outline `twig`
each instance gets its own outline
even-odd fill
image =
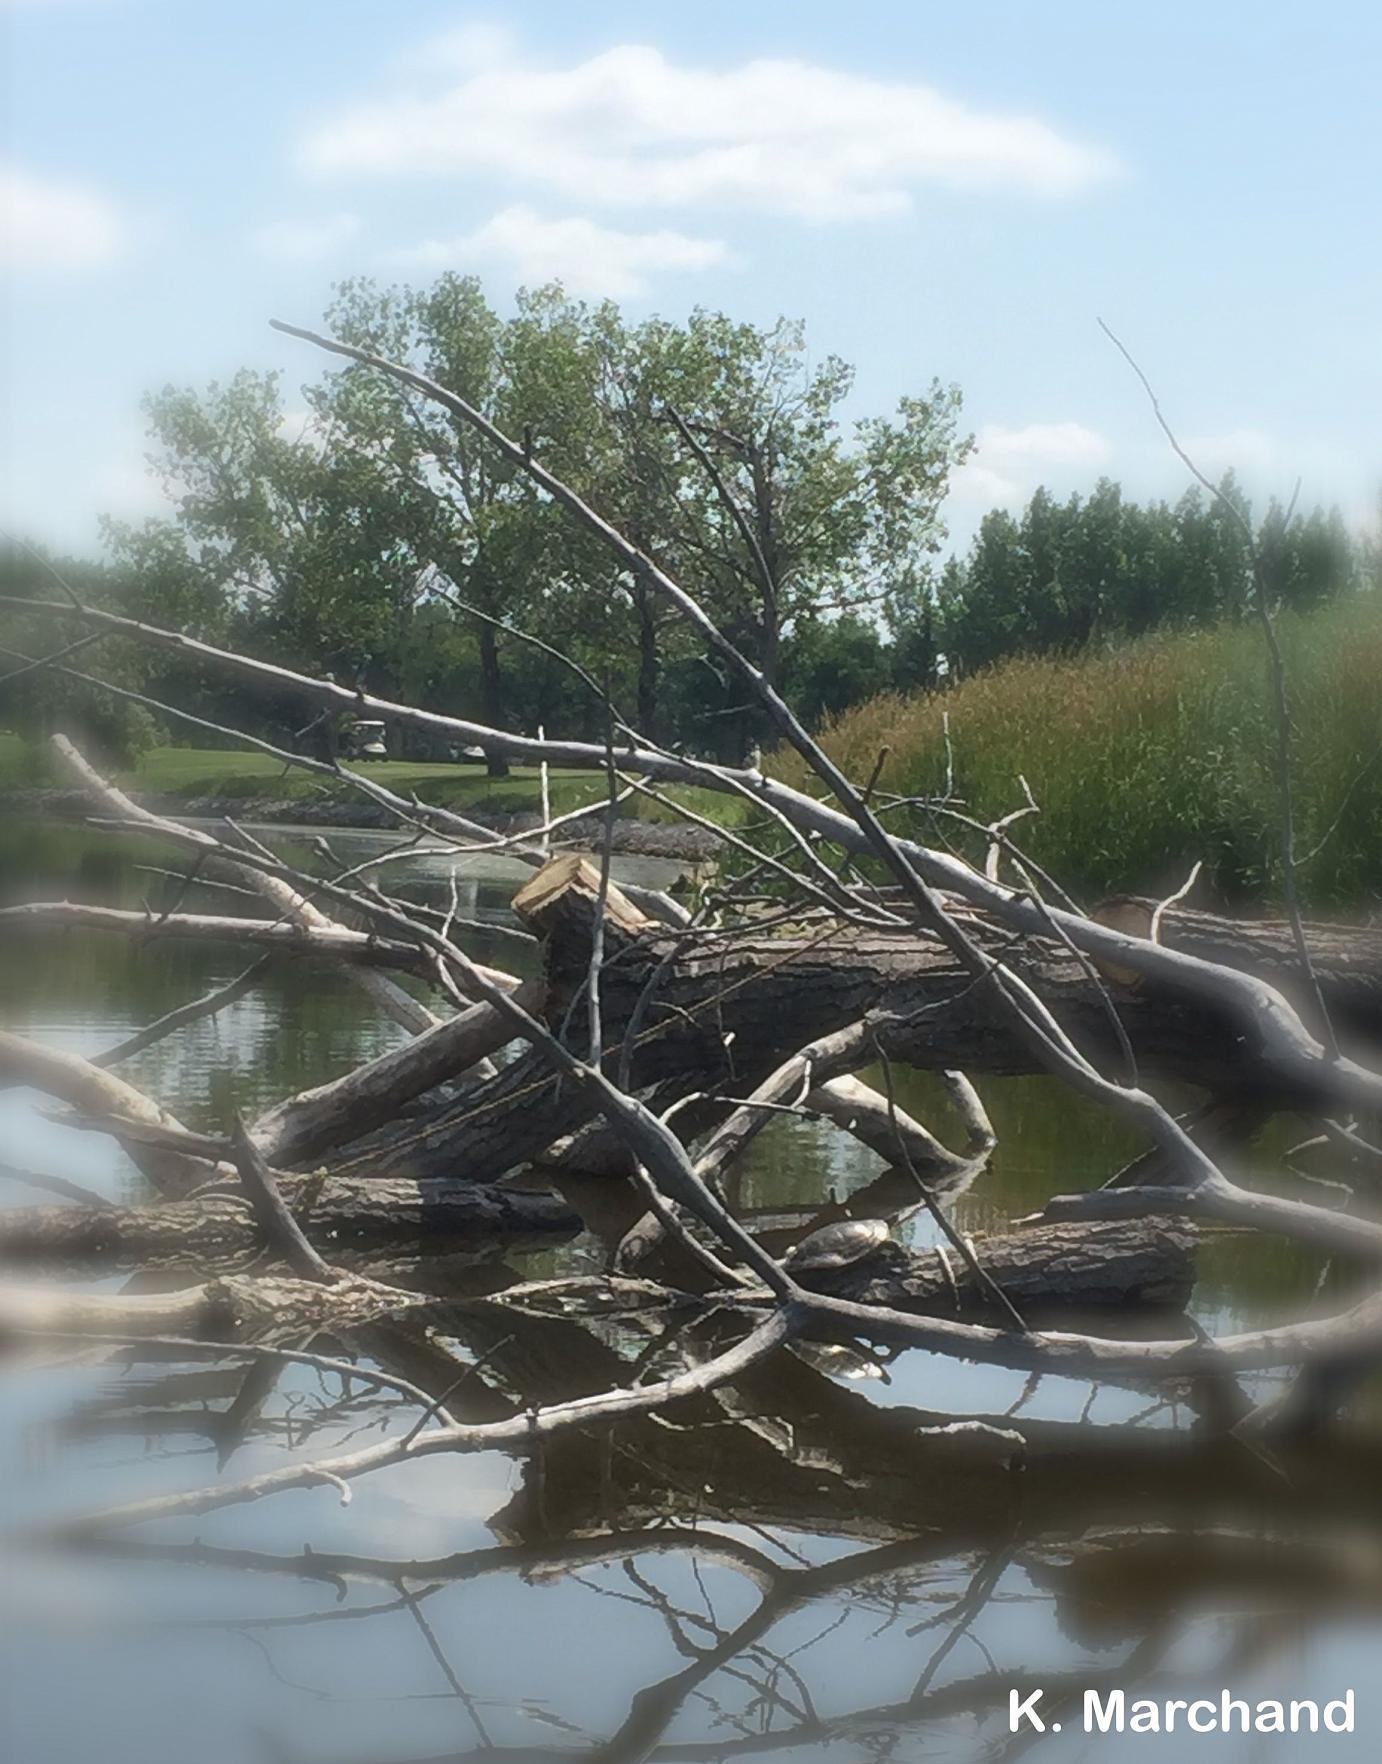
[[[197,999],[172,1010],[142,1028],[114,1047],[92,1056],[92,1064],[107,1068],[121,1064],[190,1024],[216,1014],[251,992],[273,961],[270,955],[266,955],[259,958],[232,980]]]
[[[1280,848],[1283,871],[1283,893],[1302,974],[1311,990],[1326,1050],[1336,1062],[1341,1053],[1306,938],[1297,882],[1292,754],[1292,725],[1287,676],[1272,611],[1270,589],[1256,535],[1241,508],[1201,470],[1177,438],[1146,374],[1116,333],[1100,318],[1099,325],[1130,366],[1144,388],[1156,420],[1176,455],[1200,484],[1226,509],[1246,540],[1255,592],[1255,606],[1267,649],[1275,717],[1277,783],[1281,817]]]

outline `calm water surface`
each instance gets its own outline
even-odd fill
[[[988,1759],[1035,1751],[1052,1760],[1193,1754],[1221,1760],[1376,1757],[1381,1749],[1382,1451],[1356,1435],[1283,1466],[1197,1434],[1194,1406],[1160,1404],[1152,1391],[1023,1377],[908,1353],[877,1378],[843,1379],[786,1353],[697,1411],[554,1442],[536,1459],[434,1456],[359,1480],[347,1507],[330,1486],[128,1531],[100,1548],[10,1546],[0,1582],[0,1757],[15,1764],[412,1764],[441,1759]],[[6,1529],[363,1444],[411,1426],[415,1407],[304,1368],[256,1381],[239,1361],[209,1364],[121,1352],[27,1355],[12,1347],[0,1368],[0,1506]],[[399,1039],[338,972],[282,967],[239,1004],[132,1061],[127,1073],[190,1125],[212,1127],[354,1066]],[[88,1055],[242,969],[244,952],[75,934],[0,941],[3,1026]],[[458,1416],[483,1420],[615,1382],[639,1353],[666,1367],[709,1348],[686,1334],[657,1349],[644,1325],[548,1320],[509,1335],[470,1322],[429,1343],[379,1329],[338,1347],[441,1391],[473,1357],[485,1366],[451,1403]],[[1068,1711],[1060,1734],[1009,1735],[1008,1691],[1122,1685],[1130,1696],[1332,1697],[1357,1688],[1360,1733],[1352,1737],[1088,1738]],[[1111,1173],[1132,1149],[1121,1129],[1042,1080],[985,1084],[1001,1147],[956,1212],[966,1229],[988,1229]],[[65,829],[0,828],[0,895],[123,904],[167,899],[166,854]],[[833,1130],[784,1118],[757,1141],[743,1194],[759,1222],[788,1222],[876,1180],[880,1161]],[[1322,1270],[1288,1245],[1218,1243],[1203,1252],[1195,1310],[1214,1329],[1249,1327],[1311,1296]],[[41,1096],[0,1090],[0,1161],[68,1176],[121,1201],[140,1197],[140,1178],[108,1139],[53,1122]],[[998,1463],[968,1440],[919,1436],[920,1411],[1001,1414],[1015,1405],[1045,1429],[1025,1470]],[[589,1237],[505,1254],[498,1246],[451,1276],[462,1283],[586,1270],[597,1262]],[[459,872],[462,914],[501,924],[523,868],[489,858]],[[958,1144],[944,1097],[927,1078],[899,1073],[900,1101]],[[179,1278],[165,1269],[101,1276],[102,1290],[152,1290]],[[352,862],[391,843],[382,835],[331,832],[333,849]],[[445,871],[415,860],[393,879],[440,892]],[[478,936],[474,954],[512,967],[514,945]],[[666,867],[633,861],[619,873],[663,884]],[[0,1208],[43,1198],[5,1181]],[[1269,1175],[1279,1135],[1252,1154]],[[1097,1432],[1136,1418],[1136,1435]]]

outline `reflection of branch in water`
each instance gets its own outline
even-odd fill
[[[486,1746],[490,1746],[490,1738],[473,1699],[461,1683],[416,1598],[404,1592],[404,1596],[409,1612],[423,1637],[431,1654],[440,1667],[453,1693],[463,1704],[474,1726],[480,1742]]]
[[[947,1611],[909,1629],[906,1634],[913,1636],[942,1622],[951,1621],[951,1627],[921,1673],[913,1694],[920,1699],[928,1690],[948,1655],[966,1634],[979,1614],[987,1605],[1011,1560],[1013,1546],[1009,1543],[995,1549],[977,1568],[964,1594]]]
[[[944,1533],[901,1540],[803,1569],[717,1531],[671,1527],[534,1545],[484,1548],[433,1559],[375,1558],[338,1552],[284,1555],[203,1545],[102,1539],[89,1549],[124,1559],[302,1577],[346,1589],[360,1579],[403,1590],[404,1600],[435,1599],[440,1586],[507,1572],[535,1581],[565,1571],[600,1595],[640,1606],[673,1636],[686,1666],[633,1695],[625,1721],[607,1741],[563,1750],[563,1755],[620,1764],[646,1759],[701,1764],[968,1717],[997,1718],[1006,1708],[1009,1689],[1044,1688],[1048,1716],[1089,1688],[1129,1687],[1157,1671],[1183,1605],[1235,1613],[1228,1655],[1204,1668],[1225,1682],[1297,1625],[1302,1606],[1339,1611],[1341,1590],[1374,1611],[1382,1606],[1377,1552],[1359,1552],[1354,1532],[1278,1542],[1249,1521],[1241,1530],[1146,1536],[1137,1525],[1088,1541],[1077,1498],[1065,1531],[1029,1514],[991,1543],[956,1598],[908,1633],[947,1629],[909,1694],[895,1702],[834,1712],[818,1703],[801,1662],[855,1611],[870,1606],[881,1583],[895,1601],[916,1603],[934,1582],[932,1571],[955,1559],[954,1539]],[[1016,1558],[1062,1631],[1100,1650],[1122,1646],[1119,1664],[1036,1675],[1021,1666],[1002,1668],[974,1628]],[[654,1581],[644,1559],[677,1555],[727,1571],[754,1586],[759,1597],[749,1614],[730,1628],[682,1604]],[[730,1731],[711,1741],[663,1739],[676,1716],[691,1698],[705,1703]],[[791,1648],[775,1647],[772,1631],[796,1612],[838,1606],[810,1637]],[[939,1682],[943,1665],[963,1638],[978,1646],[988,1665],[980,1676]],[[280,1622],[229,1618],[224,1627],[240,1631],[341,1618],[339,1609]],[[533,1754],[482,1737],[476,1750],[451,1755],[458,1761]],[[601,1586],[579,1571],[601,1563],[622,1567],[627,1586]],[[744,1687],[750,1700],[737,1706],[708,1688],[716,1677]],[[843,1682],[833,1655],[816,1675],[820,1690]],[[361,1618],[400,1609],[395,1598],[354,1609]],[[1022,1751],[1021,1736],[1005,1738],[999,1755],[1011,1760]],[[490,1700],[470,1695],[477,1722]],[[563,1726],[560,1718],[544,1710],[543,1721]]]
[[[1027,1600],[1030,1618],[1092,1647],[1126,1647],[1125,1676],[1174,1630],[1180,1605],[1240,1608],[1247,1588],[1257,1606],[1352,1596],[1375,1609],[1382,1601],[1373,1555],[1322,1537],[1264,1546],[1307,1510],[1329,1526],[1377,1525],[1378,1448],[1363,1435],[1341,1435],[1331,1452],[1283,1446],[1288,1480],[1222,1438],[1024,1419],[1026,1462],[1020,1475],[967,1438],[927,1433],[936,1416],[903,1407],[882,1409],[789,1356],[743,1365],[731,1382],[695,1396],[673,1430],[657,1410],[550,1435],[544,1467],[493,1521],[521,1541],[431,1560],[310,1551],[286,1555],[99,1535],[84,1541],[92,1556],[299,1577],[335,1589],[345,1605],[288,1619],[225,1618],[223,1628],[262,1634],[348,1616],[363,1621],[408,1607],[449,1688],[471,1713],[477,1758],[511,1755],[487,1697],[453,1666],[438,1588],[494,1574],[579,1577],[579,1585],[639,1608],[638,1621],[672,1637],[679,1670],[637,1692],[613,1734],[598,1742],[569,1725],[561,1747],[594,1760],[730,1758],[980,1715],[995,1718],[1012,1682],[984,1613],[1015,1595]],[[511,1422],[527,1430],[526,1405],[557,1387],[605,1389],[626,1374],[643,1324],[503,1316],[465,1321],[464,1350],[487,1361],[472,1398],[491,1401],[491,1376],[512,1394]],[[833,1711],[849,1621],[911,1624],[923,1657],[902,1667],[914,1684],[901,1701],[867,1710]],[[465,1363],[459,1354],[392,1324],[389,1336],[370,1334],[372,1352],[393,1348],[422,1391],[445,1391]],[[138,1425],[139,1403],[234,1398],[221,1367],[145,1380],[117,1418]],[[371,1425],[397,1397],[374,1391],[336,1398],[334,1379],[320,1373],[314,1426]],[[824,1564],[796,1557],[773,1527],[863,1542],[869,1547]],[[718,1618],[702,1568],[754,1588],[754,1608],[731,1624]],[[713,1743],[674,1738],[691,1705],[702,1705],[718,1737]],[[697,1576],[703,1611],[655,1564],[675,1557]],[[717,1332],[680,1330],[679,1348],[717,1363]],[[951,1678],[962,1642],[984,1654],[988,1671],[966,1682]],[[1205,1511],[1232,1514],[1239,1534],[1203,1536]],[[283,1416],[259,1410],[249,1418],[252,1437],[273,1435]],[[587,1572],[596,1564],[623,1564],[621,1585]],[[387,1595],[356,1603],[352,1588],[373,1581]],[[721,1514],[734,1533],[698,1523],[708,1509]],[[1026,1575],[1019,1593],[1003,1574],[1016,1562]],[[360,1700],[346,1684],[333,1701]]]

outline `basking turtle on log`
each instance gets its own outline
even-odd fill
[[[523,736],[369,694],[85,604],[9,602],[32,616],[78,623],[81,641],[117,636],[301,701],[309,711],[373,718],[522,762],[603,774],[612,817],[620,790],[711,789],[767,820],[718,830],[748,868],[695,905],[635,899],[611,881],[608,838],[601,864],[548,857],[555,816],[536,840],[498,839],[451,809],[398,796],[378,781],[212,724],[283,763],[343,781],[448,854],[510,850],[539,873],[514,906],[540,944],[540,973],[525,984],[473,958],[458,910],[391,895],[376,863],[302,870],[231,826],[225,838],[140,810],[67,747],[61,755],[115,826],[185,854],[189,890],[206,867],[227,867],[269,904],[257,921],[186,913],[98,915],[112,935],[240,939],[262,957],[333,960],[410,1041],[315,1091],[283,1099],[243,1133],[194,1133],[113,1070],[42,1046],[0,1047],[7,1072],[66,1103],[80,1123],[114,1135],[173,1206],[239,1185],[269,1246],[311,1290],[314,1326],[326,1330],[336,1309],[413,1303],[379,1280],[344,1276],[310,1240],[314,1219],[296,1184],[402,1183],[407,1197],[438,1183],[562,1188],[613,1161],[630,1182],[608,1271],[516,1284],[493,1304],[669,1309],[729,1319],[667,1373],[611,1364],[599,1391],[474,1424],[425,1411],[415,1430],[318,1460],[119,1509],[113,1523],[188,1514],[324,1479],[337,1484],[418,1455],[497,1449],[536,1454],[550,1442],[743,1387],[795,1340],[864,1341],[1033,1374],[1171,1387],[1210,1381],[1239,1432],[1265,1426],[1236,1379],[1287,1366],[1297,1413],[1333,1415],[1382,1350],[1382,1224],[1364,1209],[1235,1182],[1219,1157],[1266,1110],[1306,1114],[1353,1185],[1382,1173],[1372,1122],[1382,1114],[1382,957],[1377,934],[1227,926],[1170,908],[1113,906],[1094,916],[1040,897],[1025,870],[1004,882],[1005,822],[979,828],[981,851],[938,850],[901,830],[910,805],[851,778],[684,585],[456,391],[361,346],[280,326],[442,408],[501,469],[522,475],[686,629],[807,775],[801,789],[760,768],[718,766],[658,747],[604,706],[608,736],[601,744]],[[964,1257],[884,1243],[874,1227],[821,1217],[815,1247],[765,1241],[736,1196],[736,1162],[766,1119],[783,1110],[820,1114],[882,1152],[936,1217],[990,1145],[973,1077],[1046,1072],[1151,1148],[1120,1184],[1050,1199],[1038,1223],[983,1240]],[[1174,1318],[1160,1336],[1044,1326],[1031,1315],[1043,1303],[1184,1303],[1190,1281],[1191,1218],[1279,1233],[1348,1265],[1349,1298],[1336,1309],[1213,1337]],[[970,1143],[954,1151],[897,1108],[888,1074],[894,1063],[942,1073],[965,1112]],[[630,1237],[695,1266],[695,1283],[629,1273],[616,1264]],[[1006,1467],[1024,1445],[1020,1422],[973,1417],[938,1430],[971,1429]],[[27,937],[83,916],[62,902],[26,904],[10,926]],[[1155,1088],[1166,1079],[1189,1084],[1211,1104],[1199,1121],[1178,1116]],[[219,1010],[225,989],[174,1014],[180,1023]],[[398,1210],[409,1234],[419,1229],[411,1199]],[[881,1064],[881,1094],[857,1075]]]

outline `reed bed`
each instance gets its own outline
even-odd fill
[[[883,695],[841,715],[825,731],[825,745],[856,779],[868,778],[883,747],[889,748],[877,788],[902,796],[936,795],[947,777],[945,722],[949,725],[955,791],[968,813],[986,824],[1021,804],[1023,774],[1042,810],[1012,829],[1023,848],[1069,886],[1091,895],[1124,889],[1154,892],[1177,887],[1197,859],[1204,864],[1201,900],[1270,902],[1281,893],[1280,823],[1264,640],[1258,626],[1247,625],[1157,635],[1110,651],[1012,661],[935,693]],[[1382,897],[1382,596],[1372,591],[1305,617],[1284,616],[1278,625],[1292,691],[1298,863],[1303,895],[1315,908],[1371,908]],[[913,809],[911,829],[930,840],[964,841],[953,822]],[[792,756],[779,753],[771,763],[781,776],[800,785],[802,772]]]

